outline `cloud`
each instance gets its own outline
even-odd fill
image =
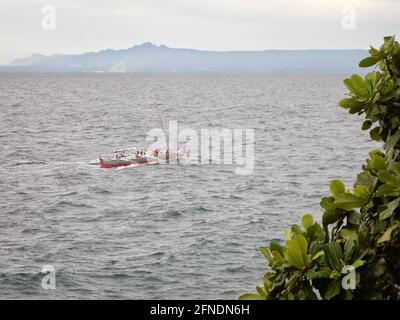
[[[35,52],[48,54],[57,53],[76,53],[88,51],[95,51],[107,48],[123,48],[147,41],[177,47],[189,47],[214,50],[249,49],[265,49],[276,48],[280,49],[313,48],[366,48],[371,44],[379,43],[384,35],[398,33],[398,13],[400,9],[400,2],[388,0],[239,0],[121,0],[109,1],[87,0],[25,0],[20,2],[13,0],[2,0],[2,9],[0,13],[0,36],[2,48],[0,52],[0,63],[6,63],[15,58],[28,55]],[[345,3],[355,3],[357,10],[357,30],[345,32],[341,26],[342,8]],[[42,5],[54,5],[57,11],[57,28],[54,32],[41,29],[41,9]]]

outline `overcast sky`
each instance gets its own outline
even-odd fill
[[[0,64],[5,64],[18,57],[22,57],[35,53],[49,54],[58,53],[78,53],[112,48],[116,49],[125,48],[148,41],[173,47],[179,47],[216,50],[304,49],[313,48],[368,48],[370,44],[377,45],[381,42],[381,38],[386,35],[400,34],[400,0],[111,0],[1,0],[0,9]],[[42,28],[42,8],[46,5],[53,5],[56,10],[56,30],[46,30]],[[353,6],[355,10],[355,29],[348,23]],[[347,27],[343,28],[343,20]]]

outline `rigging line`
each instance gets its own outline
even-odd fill
[[[161,117],[158,107],[161,104],[156,103],[155,106],[162,129],[166,138],[167,145],[167,149],[169,149],[169,138],[167,132],[165,130],[164,124]]]

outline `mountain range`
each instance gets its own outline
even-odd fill
[[[184,73],[207,74],[211,73],[224,74],[258,74],[281,73],[344,73],[359,72],[358,62],[369,54],[366,50],[274,50],[252,51],[212,51],[178,48],[171,48],[164,45],[157,46],[149,42],[126,49],[116,50],[110,49],[80,54],[57,54],[48,56],[39,54],[34,54],[28,57],[17,59],[5,66],[0,66],[0,72],[78,72],[119,72],[142,73]]]

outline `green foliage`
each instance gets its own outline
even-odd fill
[[[269,271],[265,274],[263,287],[257,287],[257,294],[249,294],[239,297],[244,299],[400,299],[400,46],[394,37],[386,37],[380,49],[371,48],[370,55],[359,63],[361,67],[379,66],[379,70],[368,73],[365,77],[354,75],[343,81],[349,92],[349,96],[340,102],[340,106],[349,110],[350,114],[366,115],[362,130],[370,130],[370,139],[384,142],[384,152],[375,149],[369,153],[369,158],[358,175],[352,190],[347,190],[340,180],[332,181],[330,187],[331,195],[322,198],[320,204],[323,210],[322,224],[315,222],[312,216],[308,214],[302,217],[302,227],[295,225],[286,234],[288,238],[284,246],[272,241],[268,248],[259,248],[269,264]],[[355,269],[356,289],[343,289],[342,280],[346,274],[344,266],[351,266]]]

